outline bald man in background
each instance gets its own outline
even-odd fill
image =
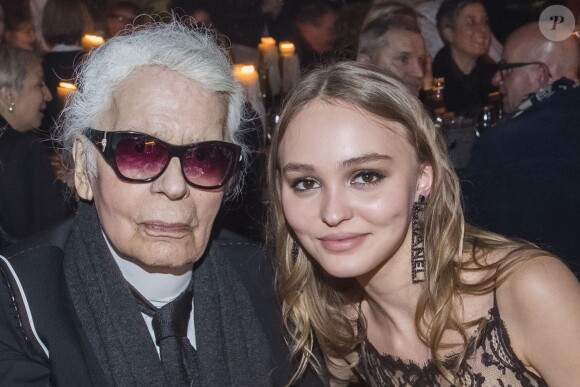
[[[580,53],[577,39],[573,35],[560,42],[550,41],[541,33],[538,22],[528,24],[516,30],[507,39],[498,71],[492,81],[502,93],[504,112],[511,114],[511,119],[483,133],[473,146],[470,162],[464,176],[462,187],[470,220],[480,226],[504,235],[520,237],[531,241],[567,260],[574,272],[580,277],[580,201],[577,196],[580,191],[580,91],[578,76]]]

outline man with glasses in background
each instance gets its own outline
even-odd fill
[[[539,23],[530,23],[514,31],[507,39],[498,69],[492,81],[499,89],[503,98],[503,109],[511,118],[484,133],[475,143],[462,187],[470,220],[477,225],[502,234],[527,239],[566,259],[575,273],[580,275],[580,258],[578,254],[580,229],[580,202],[577,197],[580,184],[580,93],[578,74],[580,56],[577,38],[573,34],[561,41],[548,40],[541,32]]]

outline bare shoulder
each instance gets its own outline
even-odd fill
[[[497,301],[501,316],[507,328],[513,351],[525,365],[545,379],[549,385],[563,385],[580,376],[580,370],[577,366],[580,362],[580,339],[577,333],[580,329],[580,283],[562,261],[550,256],[540,256],[517,264],[511,274],[497,290]]]
[[[554,306],[557,304],[564,305],[570,302],[577,304],[580,300],[580,284],[574,275],[562,261],[552,256],[541,256],[516,264],[512,272],[503,285],[498,290],[498,296],[504,301],[514,303],[513,307],[521,313],[525,313],[528,306],[536,310],[546,307]]]

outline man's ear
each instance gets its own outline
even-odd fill
[[[433,182],[433,169],[430,164],[424,163],[419,166],[419,173],[417,183],[416,195],[415,200],[419,200],[418,199],[420,195],[427,197],[429,196]]]
[[[539,66],[539,78],[540,84],[542,87],[550,83],[550,79],[551,73],[549,68],[547,64],[542,64]]]
[[[93,199],[93,193],[91,183],[91,181],[85,168],[87,155],[83,144],[81,140],[77,138],[74,143],[73,148],[74,170],[74,184],[77,192],[80,197],[85,200],[90,201]]]

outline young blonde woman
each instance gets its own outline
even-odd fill
[[[355,379],[372,386],[510,386],[572,386],[580,381],[580,283],[561,261],[527,242],[511,240],[470,226],[464,220],[457,177],[449,163],[444,143],[418,101],[396,79],[358,63],[343,62],[310,72],[295,87],[287,99],[278,128],[274,134],[269,163],[270,192],[272,205],[271,230],[277,253],[276,268],[278,289],[283,303],[284,321],[293,355],[300,366],[296,378],[310,366],[336,385]]]

